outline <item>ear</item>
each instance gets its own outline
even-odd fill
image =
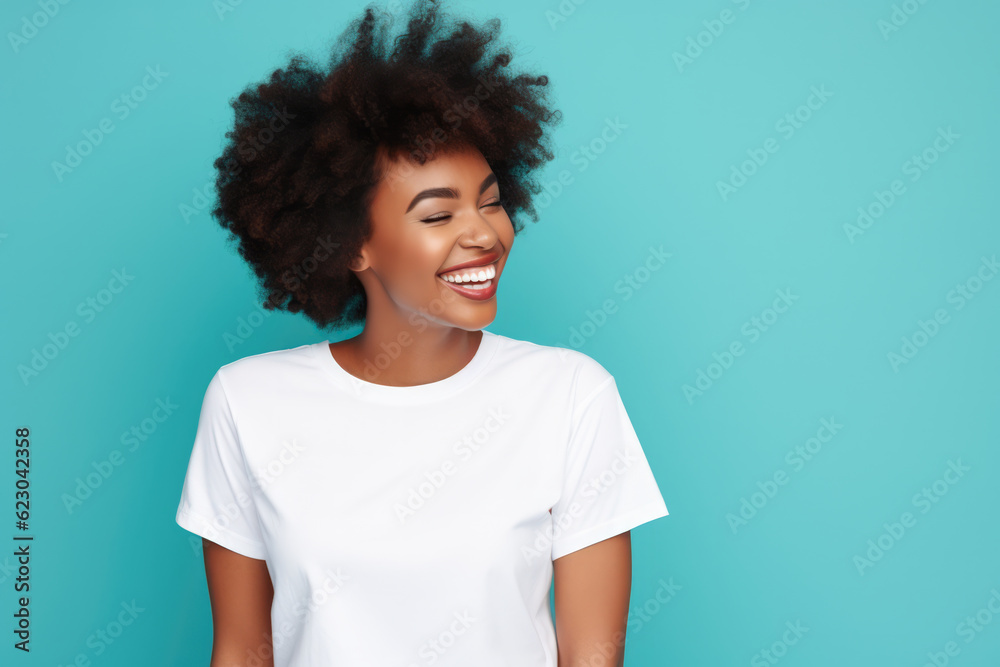
[[[367,257],[367,251],[362,248],[361,254],[351,259],[348,266],[351,271],[358,272],[362,271],[368,268],[369,265]]]

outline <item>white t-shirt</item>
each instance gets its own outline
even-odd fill
[[[485,330],[474,358],[460,372],[442,380],[418,386],[394,387],[358,379],[336,364],[326,341],[242,358],[220,368],[208,385],[176,516],[178,525],[242,555],[265,560],[274,586],[271,620],[275,667],[358,666],[372,667],[473,666],[557,667],[557,648],[549,601],[553,560],[669,513],[612,378],[599,363],[579,351],[516,340]]]

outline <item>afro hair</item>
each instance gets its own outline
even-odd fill
[[[422,165],[436,152],[471,146],[480,151],[496,175],[516,234],[523,229],[519,214],[539,220],[530,197],[541,190],[532,173],[552,158],[546,128],[559,122],[562,113],[547,106],[548,77],[507,71],[512,58],[509,48],[495,43],[501,22],[496,17],[479,26],[446,18],[434,0],[417,0],[410,10],[405,33],[394,37],[389,32],[393,16],[372,4],[335,40],[326,69],[298,53],[264,82],[249,86],[230,102],[236,115],[220,157],[215,160],[217,203],[212,213],[258,278],[264,309],[302,312],[322,329],[347,327],[364,321],[367,300],[362,284],[348,266],[372,232],[369,209],[376,185],[386,176],[387,159],[405,155]]]

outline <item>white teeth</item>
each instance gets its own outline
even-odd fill
[[[448,274],[440,276],[446,281],[456,283],[469,283],[478,282],[482,283],[495,277],[496,271],[494,266],[490,265],[484,269],[478,270],[466,270],[466,272],[457,272],[454,274]]]
[[[484,283],[479,283],[471,284],[467,286],[462,286],[468,289],[477,290],[481,290],[488,289],[492,284],[491,280]]]

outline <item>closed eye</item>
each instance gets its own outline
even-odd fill
[[[435,222],[445,220],[450,218],[450,215],[444,215],[439,217],[424,219],[420,220],[423,222]],[[501,200],[497,200],[483,205],[483,207],[499,208],[503,205]]]

